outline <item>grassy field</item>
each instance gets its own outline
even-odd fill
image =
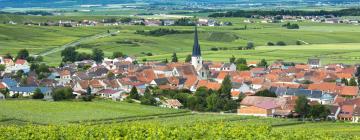
[[[200,42],[205,60],[226,61],[233,55],[237,57],[243,57],[253,61],[257,61],[263,58],[270,60],[282,59],[286,61],[305,62],[308,57],[321,57],[324,63],[334,62],[354,64],[358,62],[359,46],[360,26],[344,24],[331,24],[304,22],[300,22],[300,30],[289,30],[280,26],[284,23],[272,24],[263,24],[259,23],[249,24],[244,23],[242,18],[219,18],[218,21],[230,21],[235,25],[224,27],[200,27],[199,32]],[[120,51],[126,54],[150,60],[163,60],[170,57],[171,53],[177,52],[182,60],[188,54],[190,54],[193,42],[193,34],[189,33],[185,34],[175,34],[160,36],[147,36],[134,33],[138,30],[143,30],[147,31],[162,28],[169,28],[177,30],[192,31],[194,27],[176,27],[178,26],[162,27],[128,26],[106,27],[86,27],[76,28],[54,27],[44,27],[17,25],[8,25],[0,24],[0,56],[8,53],[15,54],[19,49],[28,48],[31,54],[37,54],[78,40],[85,37],[105,32],[109,29],[114,30],[120,30],[118,35],[82,42],[79,51],[90,53],[92,48],[99,48],[103,50],[106,56],[111,56],[114,51]],[[48,18],[59,20],[63,17],[67,19],[75,18],[80,19],[88,17],[74,16],[56,16],[50,17],[22,16],[16,17],[19,21],[24,19],[29,20],[41,21]],[[59,65],[61,59],[59,52],[45,56],[45,62],[55,66]],[[247,51],[233,50],[241,46],[245,46],[249,42],[254,42],[258,47],[254,50]],[[266,47],[267,42],[277,42],[282,40],[291,46],[279,47]],[[232,49],[229,51],[210,52],[210,49],[215,47]],[[308,45],[295,46],[298,39]],[[100,19],[108,16],[87,16],[93,18]],[[151,52],[154,56],[148,57],[143,54]],[[246,26],[246,30],[242,29]]]
[[[15,121],[32,122],[42,124],[64,124],[76,121],[96,120],[107,119],[111,119],[127,117],[133,117],[153,115],[160,114],[166,114],[177,113],[182,110],[174,110],[170,109],[147,106],[132,104],[121,102],[104,101],[90,102],[50,102],[40,101],[24,100],[18,101],[4,101],[0,102],[0,120],[4,120],[11,119],[8,121]]]

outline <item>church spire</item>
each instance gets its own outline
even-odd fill
[[[201,56],[201,52],[200,45],[198,39],[197,25],[196,27],[195,25],[195,29],[194,42],[192,54],[192,56]]]

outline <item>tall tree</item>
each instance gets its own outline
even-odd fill
[[[86,94],[89,96],[92,94],[92,90],[90,86],[87,88]]]
[[[347,86],[349,85],[349,83],[347,79],[343,78],[341,79],[341,83]]]
[[[104,58],[104,54],[102,50],[97,48],[94,48],[92,51],[92,58],[95,62],[100,63],[102,62]]]
[[[309,116],[313,119],[321,118],[324,119],[330,114],[330,110],[325,106],[320,104],[318,104],[310,106]]]
[[[138,92],[136,87],[134,86],[133,86],[130,92],[129,98],[130,97],[132,99],[134,99],[139,100],[140,98],[140,96]]]
[[[29,57],[29,53],[27,49],[21,49],[18,53],[16,59],[27,59]]]
[[[258,66],[263,67],[267,67],[268,65],[267,61],[264,59],[262,59],[258,65]]]
[[[172,61],[170,62],[178,62],[178,58],[176,53],[174,52],[172,56]]]
[[[232,85],[231,80],[229,75],[227,75],[222,82],[222,84],[220,90],[219,89],[220,97],[223,99],[231,99],[231,93]]]
[[[213,112],[217,112],[221,110],[221,104],[219,104],[221,99],[217,94],[213,94],[209,95],[206,99],[207,105],[207,109],[205,110]]]
[[[247,65],[247,62],[245,58],[239,58],[234,62],[237,64],[242,64]]]
[[[305,96],[301,95],[303,96],[299,96],[297,100],[296,99],[295,112],[296,112],[300,115],[301,115],[303,119],[304,119],[306,115],[308,115],[310,107],[308,103],[308,100]]]
[[[235,57],[233,54],[232,56],[229,60],[230,63],[235,63],[236,58]]]
[[[185,60],[186,64],[187,63],[191,62],[191,58],[192,56],[191,55],[187,55],[186,59]]]
[[[276,94],[266,89],[266,90],[259,91],[255,93],[255,96],[272,97],[277,97]]]
[[[75,47],[67,47],[69,48],[65,48],[62,52],[61,50],[62,61],[65,62],[75,62],[77,58],[77,53]]]

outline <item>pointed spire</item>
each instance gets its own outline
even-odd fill
[[[200,45],[198,39],[197,25],[196,27],[195,25],[195,29],[194,42],[192,54],[192,56],[201,56],[201,52]]]

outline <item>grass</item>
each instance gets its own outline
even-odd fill
[[[5,101],[0,102],[0,109],[1,107],[0,116],[0,120],[9,119],[26,122],[31,122],[43,124],[64,124],[69,123],[75,121],[96,120],[105,119],[111,119],[123,117],[140,116],[174,113],[181,111],[182,110],[177,110],[147,106],[140,105],[136,104],[132,104],[121,102],[104,101],[88,102],[70,102],[72,101],[64,102],[48,102],[44,101],[24,100],[19,101],[15,100]]]

